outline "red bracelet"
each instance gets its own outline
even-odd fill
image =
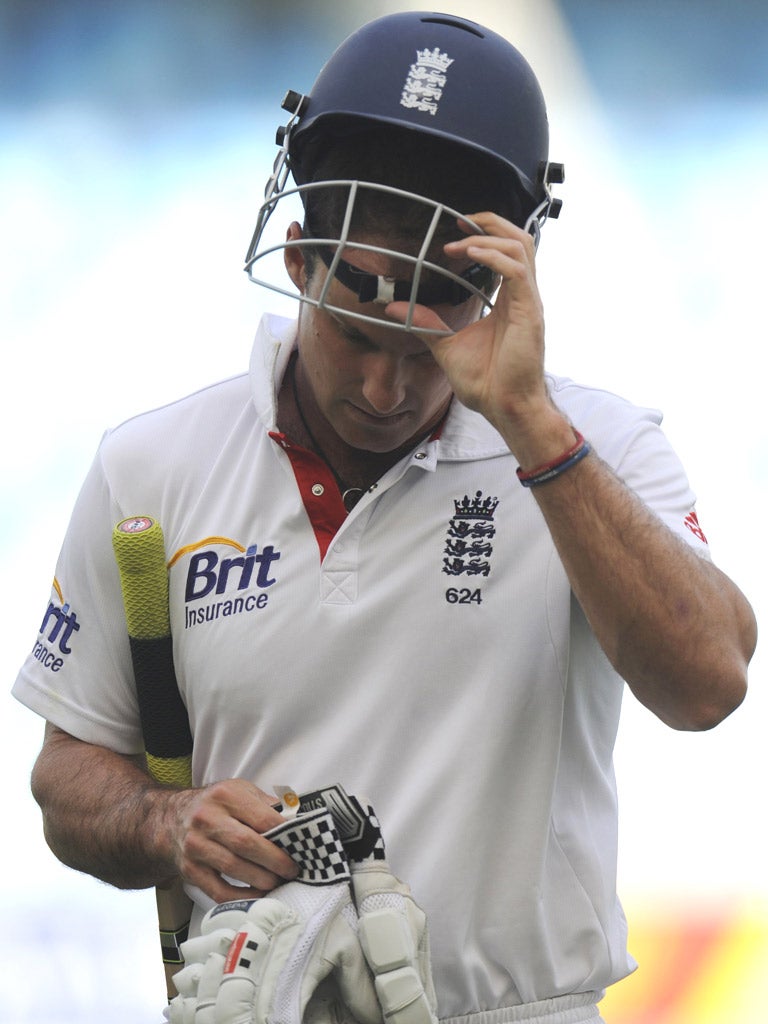
[[[559,475],[574,465],[589,453],[591,449],[581,433],[574,429],[574,433],[577,439],[574,445],[564,453],[548,463],[543,464],[530,471],[524,471],[520,468],[517,469],[517,477],[524,486],[531,487],[547,481]]]

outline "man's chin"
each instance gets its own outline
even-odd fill
[[[397,450],[407,444],[413,435],[413,422],[409,414],[400,414],[395,416],[377,418],[358,410],[353,410],[348,413],[345,424],[337,426],[337,433],[347,445],[358,450],[379,454],[383,454]]]
[[[386,455],[406,446],[410,439],[401,435],[393,436],[389,435],[383,436],[379,434],[374,436],[369,433],[363,436],[358,431],[354,435],[342,437],[346,444],[362,454],[367,453],[374,455]]]

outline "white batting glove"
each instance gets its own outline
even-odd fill
[[[168,1019],[171,1024],[199,1024],[204,1018],[204,1009],[213,1002],[229,947],[254,900],[242,900],[221,904],[213,908],[203,919],[200,935],[183,943],[181,949],[186,966],[176,973],[173,980],[179,994],[168,1005]]]
[[[283,885],[263,899],[219,905],[204,917],[200,938],[190,940],[181,947],[187,965],[176,977],[180,995],[171,1002],[171,1024],[301,1024],[305,1017],[314,1024],[338,1024],[346,1015],[327,991],[317,991],[332,972],[342,1001],[359,1024],[381,1024],[382,1016],[371,976],[357,937],[357,915],[351,898],[349,866],[330,813],[323,807],[286,822],[264,835],[289,853],[301,868],[297,880]]]
[[[393,875],[386,860],[385,847],[379,823],[373,810],[368,803],[346,793],[342,786],[336,785],[297,797],[291,790],[278,787],[301,812],[325,804],[331,811],[351,868],[353,896],[358,916],[358,936],[367,962],[375,979],[375,987],[386,1024],[437,1024],[437,1001],[432,976],[426,916],[412,897],[409,887]]]
[[[346,841],[345,846],[352,872],[352,888],[358,916],[359,939],[369,966],[375,977],[375,986],[385,1021],[389,1024],[437,1024],[437,1001],[432,976],[426,915],[412,897],[409,887],[393,875],[385,858],[384,844],[378,821],[370,805],[363,806],[352,797],[367,821],[361,837],[355,841]]]

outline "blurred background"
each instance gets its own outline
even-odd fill
[[[250,285],[240,268],[272,161],[282,96],[288,88],[308,91],[323,61],[348,33],[375,16],[424,4],[322,0],[162,1],[0,0],[0,328],[5,369],[2,374],[2,667],[9,688],[35,637],[70,509],[105,426],[246,368],[251,338],[262,309],[294,311],[291,301]],[[465,15],[504,34],[529,57],[549,101],[552,158],[566,164],[563,215],[545,227],[538,269],[547,313],[549,367],[665,411],[665,428],[688,468],[715,559],[748,594],[761,621],[768,605],[762,535],[768,480],[768,428],[763,406],[768,205],[761,177],[768,157],[768,8],[762,0],[477,0],[439,5],[441,11]],[[620,885],[639,971],[610,991],[602,1007],[609,1024],[761,1024],[768,1004],[768,889],[765,829],[766,721],[765,652],[757,650],[746,704],[712,734],[672,733],[628,695],[616,757],[622,803]],[[153,894],[117,892],[59,865],[45,847],[27,779],[42,736],[42,723],[7,696],[0,715],[5,792],[0,881],[0,1020],[6,1024],[157,1024],[164,999],[156,946]]]

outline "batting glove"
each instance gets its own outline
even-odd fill
[[[365,823],[360,839],[344,843],[352,873],[352,889],[358,916],[358,934],[366,960],[375,978],[375,986],[385,1021],[389,1024],[437,1024],[437,1001],[432,976],[426,915],[413,898],[409,887],[394,876],[385,858],[385,848],[379,824],[372,807],[364,806],[352,796]]]
[[[284,800],[283,812],[297,806],[300,813],[325,804],[331,812],[351,869],[351,885],[358,918],[358,938],[375,981],[375,988],[386,1024],[437,1024],[437,1002],[432,976],[426,916],[413,898],[408,886],[393,875],[387,861],[381,829],[372,807],[367,803],[347,794],[340,784],[299,796],[285,787],[275,787]]]
[[[346,1011],[335,1006],[333,996],[318,990],[332,972],[342,1001],[359,1024],[381,1024],[382,1015],[370,972],[357,936],[357,915],[351,898],[351,871],[331,813],[324,807],[289,820],[264,835],[287,851],[301,867],[297,880],[284,884],[263,899],[222,904],[212,909],[203,920],[200,936],[181,946],[187,966],[175,976],[180,995],[170,1003],[171,1024],[302,1024],[312,996],[317,995],[305,1018],[319,1024],[337,1024]]]
[[[211,1016],[227,953],[248,910],[256,900],[243,900],[219,904],[206,915],[202,923],[200,935],[183,943],[181,947],[186,966],[175,974],[173,980],[179,994],[168,1005],[168,1018],[171,1024],[199,1024],[206,1019],[213,1020]]]

